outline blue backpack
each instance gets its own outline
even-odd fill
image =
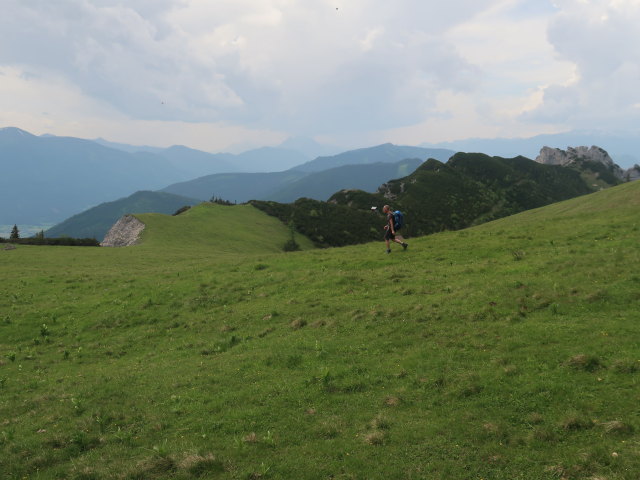
[[[402,228],[404,224],[404,217],[402,212],[398,210],[397,210],[393,212],[394,224],[394,230],[398,230]]]

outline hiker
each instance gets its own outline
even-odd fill
[[[403,226],[397,222],[395,217],[394,212],[389,205],[384,205],[383,209],[383,213],[387,214],[387,222],[384,228],[385,232],[384,238],[386,245],[386,253],[389,254],[391,253],[390,244],[390,239],[397,243],[401,244],[404,250],[407,250],[408,244],[404,242],[404,238],[396,232]]]

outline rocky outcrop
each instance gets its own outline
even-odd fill
[[[603,167],[617,179],[621,181],[630,181],[640,178],[640,167],[637,165],[625,171],[617,165],[605,150],[596,146],[592,146],[589,148],[585,146],[573,147],[569,147],[565,150],[545,146],[541,149],[540,154],[536,159],[536,162],[549,165],[558,165],[568,167],[572,166],[579,167],[588,166],[589,163]]]
[[[640,178],[640,166],[636,164],[625,172],[625,181],[632,181],[639,180]]]
[[[146,225],[132,215],[125,215],[116,222],[111,228],[100,245],[104,247],[122,247],[136,245],[138,242],[140,236]]]

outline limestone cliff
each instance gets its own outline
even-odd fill
[[[595,146],[588,147],[584,146],[574,147],[569,147],[565,150],[545,146],[541,149],[540,154],[535,160],[539,163],[553,165],[558,165],[568,167],[574,167],[580,169],[586,168],[591,170],[603,177],[607,174],[613,175],[618,181],[630,181],[640,178],[640,167],[637,165],[625,171],[617,165],[605,150],[599,147]]]

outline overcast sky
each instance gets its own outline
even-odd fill
[[[475,137],[522,137],[580,129],[638,132],[640,113],[640,0],[173,0],[0,0],[0,126],[15,126],[37,134],[46,133],[161,146],[183,144],[211,152],[278,144],[290,136],[304,136],[343,147],[368,146],[385,142],[410,145]]]

